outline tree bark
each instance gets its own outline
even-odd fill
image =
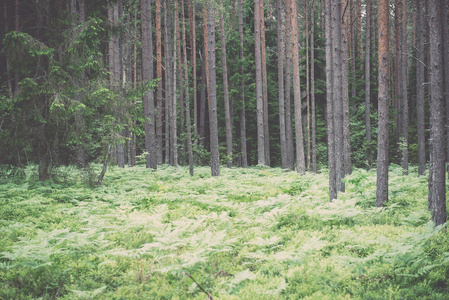
[[[209,96],[210,104],[209,108],[210,122],[210,134],[211,156],[211,172],[212,176],[219,176],[220,174],[219,156],[218,141],[218,130],[217,113],[216,90],[216,81],[215,58],[215,20],[214,9],[213,5],[210,1],[207,6],[207,29],[208,43],[209,75]]]
[[[187,144],[189,169],[190,176],[194,176],[193,159],[192,137],[191,135],[191,126],[190,103],[189,88],[188,79],[187,46],[186,33],[186,29],[185,24],[186,20],[184,12],[184,0],[182,0],[181,3],[182,9],[183,31],[182,35],[183,43],[184,65],[184,84],[185,88],[186,116]],[[196,55],[193,51],[192,56]]]
[[[332,0],[332,47],[333,51],[332,55],[333,77],[333,99],[334,121],[335,156],[336,170],[336,186],[338,192],[344,192],[345,187],[342,180],[345,175],[344,154],[344,109],[342,91],[342,53],[341,38],[342,34],[341,25],[341,7],[340,0]]]
[[[262,81],[262,74],[261,51],[261,42],[260,27],[261,23],[260,0],[254,0],[254,13],[255,23],[254,27],[255,41],[255,56],[256,78],[256,96],[257,118],[257,126],[258,160],[258,165],[266,165],[265,150],[265,143],[264,120],[263,100]]]
[[[445,94],[446,116],[446,158],[446,163],[449,163],[449,30],[448,26],[447,5],[447,1],[443,1],[442,6],[442,20],[443,28],[442,26],[443,34],[443,49],[444,71],[444,80]],[[449,173],[449,165],[447,169]]]
[[[378,56],[379,72],[378,78],[379,82],[378,90],[378,143],[377,166],[377,178],[376,201],[376,206],[379,207],[383,206],[388,200],[388,150],[389,130],[388,126],[389,118],[389,83],[388,79],[389,69],[389,57],[388,53],[389,49],[389,0],[379,0],[378,12],[379,18],[379,52]]]
[[[219,21],[221,42],[222,68],[223,80],[224,100],[225,116],[226,138],[226,152],[227,156],[226,159],[228,168],[232,168],[232,125],[231,120],[229,100],[228,83],[227,69],[226,50],[225,31],[224,26],[224,22],[223,13],[221,10]],[[222,0],[219,0],[219,5],[222,6]]]
[[[151,0],[143,0],[141,4],[142,51],[142,79],[145,81],[149,81],[153,80],[153,52],[151,24]],[[147,93],[143,96],[143,100],[145,120],[145,138],[146,166],[148,168],[157,169],[157,157],[156,146],[155,131],[154,108],[154,97],[152,89],[149,89]]]
[[[271,164],[270,157],[269,127],[268,113],[268,83],[267,78],[266,55],[266,48],[265,27],[264,4],[264,0],[260,0],[260,21],[261,51],[261,56],[262,78],[263,102],[263,115],[264,141],[265,159],[265,163],[268,167]]]
[[[283,169],[287,168],[286,142],[285,123],[285,111],[284,88],[284,78],[283,73],[284,69],[283,66],[284,62],[283,39],[283,34],[282,30],[283,26],[282,20],[283,16],[282,9],[282,0],[277,0],[277,29],[278,63],[278,92],[279,112],[280,134],[281,160],[281,165]]]
[[[434,226],[438,226],[446,222],[446,201],[445,178],[445,163],[444,140],[444,109],[443,86],[443,45],[442,18],[441,14],[446,12],[443,8],[444,6],[441,0],[429,1],[430,51],[430,92],[431,96],[430,109],[431,127],[430,136],[430,152],[431,158],[429,182],[429,202],[432,209]]]
[[[295,0],[289,0],[290,4],[291,16],[292,47],[292,54],[293,76],[294,99],[295,107],[295,126],[296,148],[296,162],[297,172],[300,174],[305,174],[305,168],[304,145],[302,126],[301,98],[300,83],[299,60],[299,43],[297,17],[297,6]]]
[[[371,85],[370,68],[370,53],[371,29],[371,24],[372,4],[372,0],[366,0],[366,18],[365,55],[365,119],[366,141],[366,157],[368,168],[370,168],[372,163],[371,137],[371,121],[370,116],[371,90],[370,83]]]
[[[182,56],[181,49],[182,51],[181,40],[181,35],[179,23],[179,15],[178,0],[175,0],[175,31],[176,43],[177,60],[178,58],[177,65],[177,76],[174,77],[178,79],[177,80],[178,89],[174,89],[174,94],[176,99],[176,91],[179,90],[179,114],[180,124],[179,126],[181,136],[184,131],[185,122],[184,117],[184,103],[183,76],[182,67],[183,65],[182,60]],[[185,149],[187,145],[186,141],[184,141],[184,147],[182,147],[181,166],[185,164],[186,153]],[[173,126],[178,126],[175,122]]]
[[[308,0],[304,1],[305,11],[305,30],[304,32],[306,44],[306,50],[305,48],[306,54],[306,91],[307,113],[307,170],[311,171],[311,118],[310,113],[311,115],[310,108],[310,74],[309,51],[309,17],[308,4]]]
[[[408,137],[409,117],[408,98],[407,94],[408,78],[408,58],[407,35],[407,13],[406,0],[402,0],[401,3],[401,51],[401,76],[402,80],[401,85],[402,117],[401,134],[402,162],[403,174],[406,175],[408,174]]]
[[[285,35],[285,102],[286,100],[285,106],[286,114],[285,112],[286,124],[286,141],[287,167],[291,170],[295,169],[294,155],[293,136],[293,129],[291,111],[292,113],[291,102],[291,38],[291,34],[290,30],[291,26],[291,16],[290,5],[288,1],[285,1],[285,8],[286,12],[285,21],[284,31]]]
[[[416,42],[417,50],[416,73],[416,84],[417,106],[417,124],[418,146],[418,175],[425,175],[426,165],[425,132],[425,99],[424,94],[425,90],[424,86],[425,66],[424,39],[424,31],[423,8],[423,0],[416,0],[417,13],[416,18]]]
[[[158,79],[157,84],[157,96],[156,94],[157,108],[156,133],[157,139],[156,158],[158,164],[162,164],[162,147],[163,143],[162,134],[162,121],[163,103],[162,68],[162,42],[161,19],[161,0],[156,0],[155,4],[156,12],[155,14],[156,18],[156,77]],[[167,18],[167,8],[164,11],[164,17]],[[167,89],[167,79],[165,82],[166,87]],[[165,75],[165,80],[167,77]],[[167,51],[164,52],[167,53]]]
[[[315,91],[315,61],[314,63],[315,57],[315,40],[314,42],[315,36],[315,8],[314,1],[312,1],[311,10],[311,64],[310,68],[311,90],[311,109],[312,145],[312,169],[314,173],[317,173],[317,166],[316,145],[316,114]]]
[[[191,62],[193,79],[193,121],[194,131],[195,135],[198,135],[198,114],[197,91],[197,76],[196,69],[197,71],[196,50],[196,23],[195,18],[196,14],[195,10],[195,6],[191,1],[189,4],[189,13],[190,29],[191,33],[190,37],[192,58]]]
[[[248,164],[247,161],[247,156],[246,133],[246,123],[245,100],[245,92],[244,94],[245,86],[244,79],[245,73],[244,75],[243,61],[244,57],[243,53],[244,47],[244,43],[243,20],[243,0],[238,0],[238,8],[239,30],[238,28],[239,34],[240,43],[239,54],[241,79],[240,90],[241,95],[242,107],[240,113],[240,127],[241,149],[241,167],[246,168]]]
[[[333,87],[332,89],[333,82],[332,78],[333,74],[332,61],[332,37],[331,14],[331,7],[330,0],[324,0],[325,4],[324,5],[325,27],[326,71],[326,101],[327,123],[328,133],[327,131],[328,149],[328,157],[329,179],[329,200],[331,201],[337,198],[336,174],[335,165],[335,147],[334,138],[333,101]]]
[[[348,0],[343,0],[341,7],[341,31],[342,35],[341,46],[341,54],[342,58],[341,62],[342,76],[342,90],[343,112],[343,133],[344,171],[344,175],[348,175],[352,173],[351,152],[350,136],[349,103],[348,78],[348,29],[347,22],[349,18],[348,17],[346,9],[347,3]],[[360,33],[362,28],[358,28]]]

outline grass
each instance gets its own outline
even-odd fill
[[[209,168],[195,168],[195,176],[189,177],[187,168],[164,166],[155,171],[139,166],[125,169],[110,167],[101,187],[89,188],[91,173],[69,168],[60,168],[52,182],[38,183],[35,178],[36,168],[31,166],[20,179],[2,178],[0,189],[0,299],[207,299],[207,293],[218,299],[447,299],[449,282],[449,234],[445,227],[433,229],[427,209],[427,180],[412,169],[409,176],[402,176],[400,167],[392,166],[390,170],[390,199],[385,208],[375,208],[375,171],[356,170],[346,179],[346,192],[330,204],[328,200],[328,180],[326,171],[302,176],[275,168],[221,169],[222,177],[211,178]],[[92,171],[98,172],[101,166],[94,166]]]

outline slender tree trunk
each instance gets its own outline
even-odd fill
[[[296,147],[296,162],[297,172],[304,175],[305,171],[304,143],[302,127],[302,122],[300,81],[299,62],[299,43],[297,17],[297,6],[295,0],[289,0],[290,4],[291,16],[292,47],[292,54],[293,76],[294,99],[295,105],[295,125]]]
[[[179,47],[176,42],[173,42],[173,57],[172,55],[173,61],[173,69],[172,76],[170,80],[172,84],[171,93],[171,98],[172,102],[171,102],[169,114],[170,114],[171,129],[170,140],[171,151],[170,152],[170,162],[173,167],[178,167],[179,162],[178,157],[178,146],[177,123],[177,116],[178,118],[177,109],[177,99],[176,95],[177,87],[176,75],[177,71],[177,55]],[[181,63],[181,58],[178,62]],[[178,76],[179,74],[179,68],[178,70]],[[182,87],[179,88],[182,89]]]
[[[153,80],[153,52],[151,24],[151,0],[143,0],[141,4],[141,16],[142,38],[142,79],[145,81],[149,81]],[[143,100],[145,120],[145,152],[147,153],[146,158],[146,167],[148,168],[157,169],[157,157],[156,146],[155,131],[154,108],[154,97],[153,92],[150,88],[147,93],[143,96]]]
[[[207,93],[207,88],[206,84],[207,80],[206,78],[207,76],[206,67],[207,67],[205,50],[206,46],[206,44],[204,44],[202,50],[202,57],[201,80],[200,103],[199,130],[199,134],[201,139],[201,143],[204,147],[204,144],[206,136],[206,111],[208,110],[207,106],[207,102],[206,98],[207,96],[206,91]]]
[[[287,163],[287,167],[291,170],[295,169],[294,155],[293,136],[293,129],[291,111],[292,113],[291,102],[291,34],[290,30],[291,26],[291,19],[290,2],[285,1],[285,7],[286,13],[284,30],[285,34],[285,99],[286,103],[285,106],[286,114],[285,112],[286,124],[286,141]]]
[[[178,80],[179,101],[180,129],[180,134],[182,135],[184,131],[185,122],[184,117],[184,101],[183,84],[182,59],[181,48],[182,50],[181,41],[181,35],[179,25],[179,15],[178,0],[175,0],[175,26],[176,48],[177,56],[178,60],[177,65],[178,66],[177,71],[177,76],[174,77]],[[186,153],[185,149],[187,145],[186,141],[184,139],[184,147],[182,147],[181,166],[185,164]],[[177,98],[176,95],[176,89],[174,89],[175,98]],[[177,123],[174,124],[173,126],[177,126]]]
[[[218,130],[217,113],[216,90],[216,82],[215,59],[215,23],[214,8],[212,3],[208,3],[207,12],[207,25],[208,45],[209,73],[209,95],[210,103],[209,107],[210,123],[210,133],[211,155],[211,172],[212,176],[219,176],[220,174],[219,156],[218,141]]]
[[[189,4],[189,16],[190,26],[191,36],[190,34],[192,58],[191,62],[193,79],[193,111],[194,113],[193,118],[194,122],[193,123],[195,136],[198,135],[198,114],[197,91],[197,75],[196,71],[197,67],[196,56],[196,25],[195,18],[196,14],[195,10],[195,6],[191,1]]]
[[[254,27],[255,39],[255,55],[256,77],[256,96],[257,118],[257,130],[258,152],[258,165],[266,165],[265,150],[265,144],[264,123],[263,102],[262,79],[261,49],[261,42],[260,27],[261,23],[260,0],[254,0],[254,13],[255,23]]]
[[[267,78],[266,55],[266,50],[265,27],[264,4],[264,0],[260,0],[260,25],[261,47],[261,61],[262,73],[263,107],[263,115],[264,143],[265,159],[265,163],[268,167],[271,164],[270,157],[269,127],[268,113],[268,83]]]
[[[401,71],[402,71],[401,66],[402,59],[401,50],[401,37],[400,30],[401,32],[400,15],[400,0],[395,0],[394,5],[394,29],[395,39],[394,72],[394,95],[393,102],[396,112],[396,142],[398,155],[401,156],[402,154],[400,144],[401,137],[402,131],[401,127],[403,123],[402,122],[401,94],[402,90],[401,85],[403,81]]]
[[[446,207],[445,170],[444,133],[444,120],[443,75],[443,51],[442,12],[446,13],[442,0],[429,1],[430,51],[430,92],[431,96],[430,109],[431,126],[430,135],[430,152],[431,158],[429,182],[429,202],[433,212],[433,220],[435,227],[445,223],[447,214]]]
[[[379,52],[378,57],[379,71],[378,80],[379,78],[378,95],[378,143],[377,166],[377,178],[376,201],[376,206],[379,207],[383,206],[388,200],[388,167],[389,163],[388,158],[388,150],[389,130],[388,126],[389,118],[389,82],[388,80],[389,68],[389,5],[388,0],[379,0],[378,12],[379,18]]]
[[[371,24],[372,4],[372,0],[366,0],[366,26],[365,49],[365,113],[366,147],[366,158],[369,169],[372,163],[371,138],[371,129],[370,108],[370,104],[371,90],[370,86],[371,82],[370,72],[370,54]]]
[[[447,1],[443,1],[442,6],[442,17],[443,43],[443,49],[444,71],[444,80],[445,94],[446,116],[446,156],[446,163],[449,163],[449,30],[448,26],[447,5]],[[449,165],[448,167],[448,173],[449,171]]]
[[[314,63],[315,57],[315,41],[314,43],[315,35],[315,8],[314,1],[312,1],[311,10],[311,64],[310,68],[311,90],[311,110],[312,143],[312,169],[314,173],[317,173],[317,169],[316,142],[316,118],[315,87],[315,61]]]
[[[224,23],[223,12],[220,12],[220,17],[219,21],[221,41],[222,57],[223,88],[224,92],[224,101],[225,115],[226,137],[226,141],[227,167],[230,168],[232,167],[232,131],[230,109],[229,103],[228,80],[227,71],[226,50],[225,31],[224,27]],[[222,6],[222,0],[219,0],[219,5]]]
[[[347,22],[349,18],[348,17],[346,8],[348,0],[343,0],[341,7],[341,20],[342,24],[341,31],[342,35],[341,44],[341,48],[342,62],[341,66],[342,72],[342,90],[343,112],[343,141],[344,163],[344,175],[348,175],[352,173],[351,153],[350,134],[349,106],[348,74],[348,29]]]
[[[173,145],[174,138],[173,134],[174,130],[173,128],[177,124],[172,122],[173,118],[172,111],[172,106],[175,88],[174,88],[176,76],[173,75],[176,71],[173,66],[172,43],[172,37],[171,20],[172,16],[171,9],[171,0],[165,0],[164,19],[165,28],[164,35],[165,44],[164,42],[165,70],[165,158],[161,149],[161,159],[167,164],[174,164],[173,153],[174,148]],[[161,108],[161,148],[162,146],[162,106]]]
[[[192,177],[194,175],[193,162],[193,153],[192,142],[191,129],[190,106],[189,86],[188,81],[188,74],[187,51],[186,28],[185,26],[186,20],[184,12],[184,0],[182,0],[181,4],[182,8],[183,24],[183,31],[182,35],[183,43],[184,65],[184,85],[186,89],[185,93],[186,101],[186,118],[187,140],[188,157],[189,167],[189,172]],[[192,52],[192,56],[196,55]]]
[[[283,16],[282,9],[282,0],[277,0],[277,29],[278,63],[278,90],[279,112],[280,134],[281,160],[281,165],[283,169],[287,168],[286,140],[285,125],[285,112],[284,89],[284,78],[283,73],[284,69],[283,66],[284,62],[283,39],[283,34],[282,30],[283,26],[282,20]]]
[[[341,6],[339,0],[332,0],[332,43],[333,55],[332,61],[333,71],[333,99],[334,121],[335,156],[336,170],[336,181],[337,191],[344,192],[344,184],[342,180],[345,175],[344,154],[344,110],[342,90],[342,50],[341,52],[342,47],[341,38],[342,34],[341,25]]]
[[[425,65],[424,42],[424,31],[423,8],[423,0],[416,0],[417,13],[416,30],[417,59],[416,66],[416,84],[417,106],[417,124],[418,146],[418,171],[419,175],[424,175],[426,168],[425,129],[425,101],[424,94],[425,90],[424,86],[425,78]]]
[[[241,164],[243,168],[246,168],[248,164],[247,161],[247,156],[246,133],[246,124],[245,101],[245,96],[244,89],[245,91],[244,75],[243,60],[244,58],[243,53],[244,45],[243,22],[243,0],[238,0],[238,8],[239,30],[238,28],[239,33],[240,43],[239,54],[241,79],[240,90],[241,95],[242,107],[240,113],[240,127],[241,149]]]
[[[122,70],[122,56],[121,46],[122,40],[120,36],[114,36],[114,69],[115,73],[114,75],[117,89],[119,97],[119,101],[124,102],[124,91],[121,80]],[[121,140],[116,144],[117,154],[117,163],[119,167],[124,168],[125,160],[125,155],[124,142],[125,144],[124,130],[120,131]],[[114,4],[114,25],[117,26],[119,25],[119,19],[122,14],[122,0],[119,0],[118,3]],[[124,112],[121,103],[117,105],[118,107],[118,122],[123,124],[123,116]]]
[[[156,0],[155,4],[156,12],[155,14],[156,18],[156,77],[158,79],[157,84],[157,94],[156,98],[157,103],[156,130],[157,142],[156,155],[157,163],[162,165],[162,147],[163,143],[162,134],[162,122],[163,102],[162,93],[163,89],[162,82],[162,42],[161,19],[161,0]],[[164,18],[167,18],[167,8],[164,11]],[[167,90],[167,76],[165,76],[165,86]],[[164,52],[167,54],[167,51]]]
[[[408,98],[407,94],[408,78],[408,58],[407,35],[407,13],[406,0],[402,0],[401,5],[401,51],[401,76],[402,80],[401,85],[402,117],[401,136],[402,162],[403,174],[406,175],[408,174],[408,135],[409,119]]]
[[[305,9],[305,30],[306,50],[305,48],[306,54],[306,91],[307,113],[307,170],[311,171],[311,120],[310,113],[311,115],[310,108],[310,78],[309,47],[309,21],[308,0],[304,1]]]
[[[330,0],[324,0],[325,20],[325,38],[326,60],[326,101],[327,123],[328,131],[327,135],[328,143],[328,157],[329,179],[329,197],[330,201],[337,198],[336,174],[335,165],[335,147],[334,138],[333,101],[333,87],[332,89],[333,82],[332,78],[333,74],[332,61],[332,37],[331,14],[331,5]]]

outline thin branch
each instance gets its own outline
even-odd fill
[[[197,285],[203,292],[207,294],[208,298],[208,299],[213,300],[212,296],[206,291],[204,289],[191,275],[186,272],[183,272],[183,274],[187,276],[193,280],[196,285],[197,283]]]

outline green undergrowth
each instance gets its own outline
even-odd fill
[[[29,167],[18,176],[2,177],[0,188],[0,299],[207,299],[207,293],[216,299],[446,299],[449,292],[449,233],[445,227],[433,229],[427,209],[427,178],[418,176],[413,167],[409,176],[403,176],[399,167],[393,165],[390,170],[389,203],[383,208],[375,208],[376,172],[358,169],[345,179],[347,192],[339,194],[339,199],[329,203],[327,170],[302,176],[276,168],[221,169],[221,177],[211,177],[209,168],[196,167],[194,177],[189,177],[187,168],[163,166],[155,171],[140,166],[122,169],[111,166],[101,187],[92,187],[92,174],[99,171],[101,166],[93,166],[91,170],[83,171],[68,167],[58,169],[52,181],[41,183],[36,181],[36,167]]]

